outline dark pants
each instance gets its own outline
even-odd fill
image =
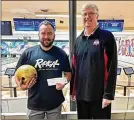
[[[77,109],[78,119],[110,119],[111,117],[111,105],[107,106],[106,108],[102,109],[102,102],[100,101],[93,101],[89,102],[85,101],[77,101]]]
[[[104,117],[103,119],[111,119],[111,104],[109,105],[103,109],[102,108],[102,113]]]

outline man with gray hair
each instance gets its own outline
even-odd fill
[[[76,96],[77,103],[77,107],[78,119],[110,119],[111,117],[111,100],[114,100],[115,90],[116,85],[117,65],[117,51],[115,38],[111,32],[106,30],[102,30],[98,25],[98,21],[99,13],[98,7],[94,4],[87,4],[83,6],[82,11],[82,16],[83,20],[84,28],[83,32],[77,38],[74,45],[72,62],[73,64],[73,74],[71,83],[71,93],[74,100]]]
[[[39,26],[39,39],[41,44],[29,48],[24,51],[19,60],[17,64],[16,69],[20,67],[22,65],[27,64],[31,65],[36,68],[37,72],[37,78],[33,78],[32,80],[27,82],[26,84],[22,84],[22,80],[17,80],[19,79],[15,78],[16,82],[21,89],[24,90],[28,90],[28,110],[29,108],[28,116],[30,120],[35,120],[44,119],[46,115],[47,119],[59,119],[61,114],[62,103],[65,101],[62,91],[66,83],[56,83],[56,85],[50,86],[48,84],[47,80],[51,78],[57,78],[62,77],[62,73],[63,71],[68,83],[71,78],[71,72],[69,60],[67,54],[61,49],[55,46],[53,46],[53,44],[55,37],[55,31],[53,26],[50,22],[45,20]]]

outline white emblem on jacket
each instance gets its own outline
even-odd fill
[[[96,46],[99,45],[99,41],[100,40],[96,39],[93,44],[94,45]]]

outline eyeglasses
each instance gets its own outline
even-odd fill
[[[89,13],[83,13],[82,16],[84,17],[88,15],[89,16],[93,16],[93,15],[98,13],[91,12]]]

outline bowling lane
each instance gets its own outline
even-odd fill
[[[122,60],[118,60],[118,65],[124,67],[133,67],[134,69],[134,64],[130,62],[127,62]]]
[[[1,65],[2,63],[2,67],[1,71],[2,75],[4,74],[6,69],[8,68],[15,67],[19,58],[18,57],[12,58],[13,57],[10,57],[6,58],[2,58],[1,62],[2,61]]]

